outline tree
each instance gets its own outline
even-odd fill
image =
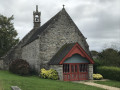
[[[94,50],[93,51],[92,49],[91,54],[93,58],[94,59],[98,58],[98,52]]]
[[[112,48],[108,48],[102,51],[102,52],[98,54],[99,56],[99,58],[103,65],[112,66],[120,66],[120,56],[119,51],[116,50]]]
[[[12,47],[16,45],[19,41],[18,37],[17,39],[16,37],[18,33],[17,32],[15,29],[13,24],[12,21],[14,19],[13,14],[11,17],[7,17],[2,15],[0,15],[0,57],[7,53],[11,48]]]
[[[91,54],[94,56],[98,55],[98,52],[94,50],[93,51],[92,49]]]

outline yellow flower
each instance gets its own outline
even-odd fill
[[[103,76],[100,74],[93,74],[93,79],[98,80],[103,79]]]

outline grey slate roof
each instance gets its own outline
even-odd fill
[[[48,64],[53,65],[58,65],[63,58],[65,57],[75,44],[76,43],[68,43],[70,44],[66,44],[62,46],[59,50],[52,58]]]

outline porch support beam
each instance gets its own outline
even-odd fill
[[[88,78],[89,80],[93,80],[93,64],[88,64]]]

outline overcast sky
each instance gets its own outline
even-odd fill
[[[80,30],[87,39],[88,45],[89,43],[90,50],[95,50],[100,51],[105,48],[108,47],[112,46],[111,45],[115,47],[116,46],[120,51],[120,0],[0,0],[0,14],[10,17],[12,15],[14,15],[14,26],[18,33],[18,36],[21,40],[33,27],[33,10],[34,12],[37,4],[38,6],[38,10],[41,11],[41,24],[43,24],[56,14],[58,12],[62,9],[62,5],[64,4],[66,10],[69,14]]]

